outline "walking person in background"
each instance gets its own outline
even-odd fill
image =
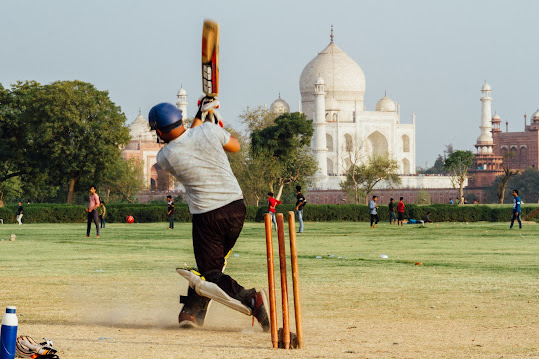
[[[87,215],[87,232],[86,237],[88,238],[90,234],[91,227],[91,223],[94,222],[96,227],[96,231],[97,233],[96,238],[100,237],[99,221],[97,209],[99,207],[100,203],[99,197],[96,192],[96,187],[91,185],[90,190],[89,201],[89,205],[86,209]]]
[[[19,225],[22,225],[23,209],[22,202],[19,201],[18,203],[17,216],[17,218],[16,216]]]
[[[390,198],[390,202],[388,206],[389,208],[389,221],[390,225],[396,223],[397,221],[397,217],[395,211],[394,199],[392,198]]]
[[[98,211],[98,213],[101,225],[101,228],[105,228],[106,220],[105,222],[106,211],[105,202],[101,202]]]
[[[517,219],[519,224],[519,229],[522,229],[521,214],[521,200],[518,193],[518,190],[514,189],[512,193],[513,197],[513,202],[512,217],[511,221],[510,228],[512,228],[514,223],[514,220]]]
[[[403,197],[400,197],[400,200],[397,205],[398,224],[399,225],[403,226],[404,218],[405,205],[403,199]]]
[[[379,218],[377,213],[378,205],[377,207],[377,202],[378,196],[374,195],[369,203],[370,217],[370,222],[371,228],[375,228],[377,223],[379,222]]]
[[[303,209],[306,203],[306,199],[305,198],[301,192],[301,186],[297,185],[296,188],[297,195],[296,210],[298,217],[299,224],[299,228],[298,233],[303,233]]]
[[[174,216],[175,212],[174,203],[171,195],[168,195],[167,198],[167,216],[169,221],[169,225],[168,229],[174,229]]]
[[[277,230],[277,226],[276,217],[275,212],[276,214],[276,206],[281,204],[282,202],[278,200],[273,197],[274,196],[273,192],[268,192],[268,212],[270,213],[272,220],[272,224],[273,222],[276,232]]]

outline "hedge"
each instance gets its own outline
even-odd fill
[[[509,221],[511,217],[511,206],[467,205],[461,206],[444,204],[420,205],[406,204],[405,218],[423,219],[427,212],[431,212],[431,218],[437,222],[468,222],[485,221],[498,222]],[[85,206],[60,204],[28,204],[24,206],[23,223],[55,223],[86,222]],[[308,204],[304,211],[304,220],[320,222],[335,221],[370,221],[368,206],[347,204],[341,205],[316,205]],[[106,219],[108,223],[124,222],[126,217],[130,215],[134,217],[136,222],[167,222],[166,209],[166,202],[162,205],[158,204],[107,204],[107,215]],[[247,222],[262,222],[264,215],[267,211],[267,206],[247,206]],[[187,204],[177,204],[175,208],[175,220],[179,222],[191,222],[191,217]],[[16,204],[0,208],[0,217],[7,223],[16,223]],[[389,221],[388,206],[379,206],[378,212],[381,221]],[[294,211],[295,207],[293,203],[277,206],[277,212],[285,214],[289,211]],[[522,217],[538,207],[537,206],[525,205],[522,209]]]

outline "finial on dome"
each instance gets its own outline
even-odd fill
[[[280,93],[279,91],[279,100],[281,98]]]
[[[141,115],[141,108],[139,106],[139,115]]]
[[[387,97],[387,90],[384,90],[384,97]]]
[[[333,25],[331,25],[331,33],[330,37],[331,43],[334,43],[334,36],[333,29]]]

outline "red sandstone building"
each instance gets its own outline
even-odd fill
[[[490,86],[486,82],[483,86],[481,100],[482,104],[481,119],[481,134],[475,145],[476,149],[473,165],[469,172],[471,176],[467,190],[477,196],[481,202],[483,189],[492,185],[495,179],[503,173],[502,165],[512,169],[524,170],[529,167],[539,168],[539,158],[538,154],[539,142],[539,109],[532,115],[529,126],[527,122],[527,118],[524,114],[524,131],[518,132],[508,132],[508,122],[506,122],[506,132],[502,132],[501,125],[502,121],[499,115],[490,116],[491,108]]]
[[[539,109],[532,115],[529,126],[526,122],[526,114],[524,117],[524,131],[520,132],[502,132],[500,129],[501,120],[499,116],[495,115],[492,120],[493,126],[493,137],[495,145],[495,151],[497,156],[504,156],[511,151],[512,155],[506,158],[505,163],[509,168],[523,170],[529,167],[535,168],[539,168],[539,158],[538,154],[539,138]]]

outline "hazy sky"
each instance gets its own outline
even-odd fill
[[[539,106],[539,1],[306,1],[195,1],[163,0],[141,1],[129,0],[55,1],[0,0],[0,83],[6,87],[19,80],[35,80],[41,83],[76,79],[92,83],[100,90],[108,90],[113,101],[121,107],[130,122],[135,119],[140,108],[145,117],[154,104],[165,101],[175,103],[177,92],[182,85],[188,91],[189,116],[195,114],[197,98],[201,95],[200,63],[201,29],[204,17],[215,19],[221,24],[220,95],[223,118],[234,127],[241,128],[237,117],[249,106],[270,105],[279,95],[289,103],[293,112],[298,110],[300,74],[305,65],[329,44],[330,25],[334,25],[335,43],[362,67],[366,77],[366,107],[371,111],[387,89],[387,95],[401,104],[401,122],[411,122],[412,113],[416,114],[416,153],[418,165],[432,164],[436,156],[450,142],[458,149],[471,149],[480,133],[480,89],[486,79],[492,87],[493,108],[509,126],[510,131],[523,131],[525,112],[530,116]]]

